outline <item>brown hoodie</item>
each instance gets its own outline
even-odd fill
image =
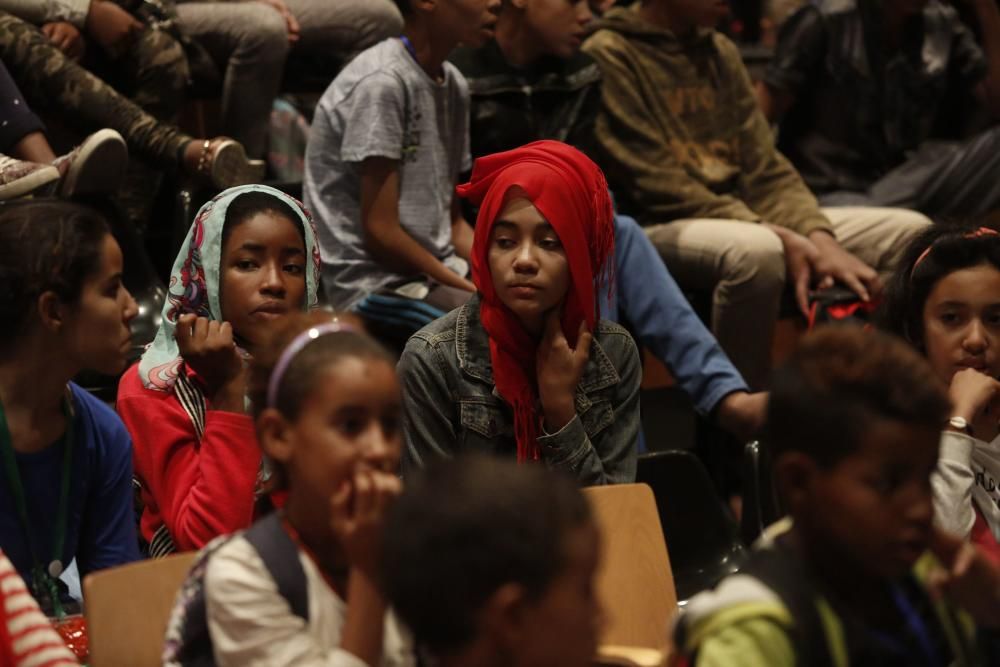
[[[699,30],[683,40],[643,19],[638,13],[638,5],[610,10],[597,25],[598,30],[585,44],[583,49],[598,61],[603,72],[602,107],[595,129],[600,150],[599,160],[624,208],[635,214],[643,224],[656,224],[684,218],[711,218],[770,222],[805,234],[818,229],[832,231],[829,221],[820,213],[816,200],[789,162],[775,148],[771,129],[758,107],[750,79],[735,44],[714,30]]]

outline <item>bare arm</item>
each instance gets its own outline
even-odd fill
[[[471,291],[476,291],[471,282],[453,272],[405,231],[400,224],[398,204],[399,192],[399,163],[395,160],[378,157],[371,157],[364,160],[361,169],[361,215],[366,249],[381,263],[395,271],[403,273],[422,273],[441,284]]]

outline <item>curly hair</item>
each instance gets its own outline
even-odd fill
[[[775,373],[768,405],[767,433],[775,458],[788,451],[801,451],[824,467],[832,467],[857,449],[865,432],[878,420],[892,420],[939,430],[946,420],[950,405],[945,389],[926,361],[917,351],[894,336],[855,327],[828,326],[818,329],[804,339],[785,365]]]

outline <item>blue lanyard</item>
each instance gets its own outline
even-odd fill
[[[921,618],[919,614],[903,593],[899,585],[893,585],[891,591],[894,602],[897,608],[902,614],[910,633],[914,637],[928,661],[928,665],[941,665],[940,658],[934,648],[927,625]],[[901,644],[893,638],[881,632],[871,631],[873,635],[899,653],[905,655],[907,652]]]
[[[414,60],[417,61],[417,55],[416,50],[410,39],[405,35],[401,35],[399,38],[403,44],[407,51]]]

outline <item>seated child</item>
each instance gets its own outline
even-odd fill
[[[927,576],[934,563],[927,550],[934,542],[931,478],[937,461],[940,429],[950,411],[947,397],[930,367],[908,346],[884,334],[853,327],[829,327],[808,336],[773,380],[767,419],[777,484],[790,510],[791,521],[772,527],[743,570],[690,601],[677,628],[676,645],[691,665],[929,665],[936,666],[986,664],[976,661],[968,620],[943,599],[932,599],[926,588]]]
[[[0,211],[0,383],[0,454],[3,470],[0,485],[0,547],[32,591],[45,613],[60,616],[68,595],[58,576],[75,559],[80,575],[139,559],[133,510],[131,445],[128,432],[115,412],[70,380],[84,369],[115,376],[124,369],[131,346],[130,322],[137,313],[137,305],[122,283],[123,257],[105,219],[88,207],[64,202],[29,201],[6,204]]]
[[[468,142],[468,90],[463,76],[444,59],[459,42],[478,44],[490,36],[500,0],[439,0],[435,2],[397,0],[405,21],[403,35],[382,41],[361,53],[337,76],[318,103],[305,156],[304,200],[317,217],[323,257],[323,284],[330,302],[338,310],[353,308],[380,324],[396,323],[409,333],[468,300],[475,288],[467,277],[472,231],[454,200],[454,185],[470,165]]]
[[[535,666],[584,667],[592,664],[603,617],[594,582],[600,554],[600,537],[587,502],[571,478],[534,466],[522,466],[480,455],[437,464],[408,480],[406,489],[389,513],[383,552],[383,574],[388,601],[413,631],[416,644],[428,654],[428,663],[445,667],[524,667]]]
[[[274,467],[277,486],[288,492],[286,505],[220,546],[206,548],[203,589],[211,654],[178,656],[177,640],[184,637],[179,612],[184,609],[184,595],[168,630],[166,664],[194,664],[212,658],[217,665],[328,665],[332,667],[414,666],[415,662],[408,635],[387,609],[377,569],[386,510],[402,488],[397,474],[402,436],[400,394],[392,357],[375,342],[352,327],[319,314],[295,316],[255,358],[251,378],[251,394],[260,446]]]
[[[613,250],[613,212],[604,175],[584,154],[566,144],[541,140],[521,148],[477,159],[470,182],[459,187],[458,193],[480,207],[472,251],[473,277],[479,296],[413,335],[398,364],[404,397],[407,446],[403,471],[463,451],[484,451],[565,470],[585,484],[629,482],[635,477],[641,368],[635,343],[622,327],[597,318],[595,281],[606,269]]]
[[[972,539],[999,555],[1000,525],[1000,424],[1000,290],[1000,236],[992,230],[937,225],[915,239],[906,250],[888,289],[880,316],[884,327],[906,339],[925,355],[939,380],[948,386],[952,409],[942,431],[939,465],[933,480],[936,521],[941,527],[960,536]]]
[[[213,538],[251,525],[262,463],[246,401],[246,359],[289,314],[316,306],[319,277],[319,260],[312,220],[299,202],[279,191],[259,184],[227,189],[200,209],[175,262],[159,332],[138,363],[123,375],[118,394],[117,408],[133,437],[135,470],[144,504],[140,531],[153,557],[199,548]]]

